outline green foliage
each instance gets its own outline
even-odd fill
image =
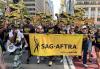
[[[24,8],[22,9],[23,15],[29,15],[29,14],[26,8]]]
[[[82,8],[78,8],[74,9],[74,15],[72,17],[71,15],[66,13],[67,12],[64,12],[60,14],[59,13],[60,19],[61,20],[65,20],[63,21],[70,24],[74,23],[75,20],[83,20],[83,17],[85,13],[85,10]],[[66,19],[61,19],[64,18]]]
[[[0,2],[0,8],[3,13],[4,10],[4,4]]]

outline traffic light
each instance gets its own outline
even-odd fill
[[[13,0],[13,3],[16,4],[20,1],[18,0]]]

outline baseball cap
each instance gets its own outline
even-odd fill
[[[86,29],[88,27],[86,26],[82,26],[82,29]]]

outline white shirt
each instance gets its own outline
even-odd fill
[[[17,40],[20,42],[22,38],[24,38],[23,32],[22,34],[18,28],[17,30]],[[12,29],[9,33],[9,38],[11,38],[15,35],[13,35],[13,31]]]
[[[22,34],[19,29],[15,30],[17,31],[17,39],[19,42],[23,39],[21,38],[24,38],[23,32]],[[15,35],[13,35],[13,31],[12,29],[9,33],[9,38],[11,38]],[[17,48],[22,48],[22,43],[21,45]],[[10,40],[8,40],[8,44],[11,43]]]

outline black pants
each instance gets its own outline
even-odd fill
[[[50,61],[53,61],[53,56],[51,56],[47,59]]]
[[[29,63],[29,58],[32,56],[31,53],[29,41],[29,35],[28,34],[24,35],[24,36],[28,44],[28,47],[25,49],[29,52],[28,53],[27,63]]]
[[[4,41],[3,43],[2,39],[0,39],[0,43],[2,50],[2,51],[6,51],[5,47],[4,46]]]

